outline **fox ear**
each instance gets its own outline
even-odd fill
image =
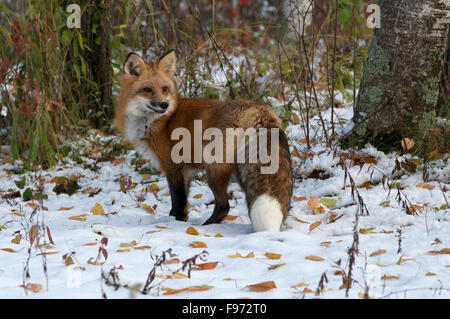
[[[141,74],[145,67],[145,62],[140,56],[133,52],[129,53],[123,67],[125,74],[127,74],[131,75],[138,76]]]
[[[159,70],[166,73],[167,74],[171,77],[173,77],[175,73],[177,60],[176,57],[175,50],[172,49],[167,52],[161,57],[160,57],[158,65]]]

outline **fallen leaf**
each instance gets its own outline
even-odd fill
[[[269,270],[274,270],[283,266],[287,264],[285,263],[279,263],[281,264],[270,265],[272,266],[268,267]]]
[[[203,194],[198,194],[193,196],[194,199],[198,199],[202,198]]]
[[[94,215],[105,215],[105,212],[102,206],[98,203],[96,203],[92,209],[89,211]]]
[[[430,251],[426,253],[430,255],[435,255],[450,254],[450,249],[448,248],[444,248],[438,251]]]
[[[405,152],[413,148],[415,144],[414,140],[413,139],[405,138],[401,141],[402,148],[403,148]]]
[[[14,250],[9,248],[4,248],[0,249],[2,251],[3,251],[11,253],[16,253],[18,252]]]
[[[120,247],[124,248],[128,247],[132,247],[136,245],[138,243],[134,240],[129,243],[122,243],[121,242]]]
[[[25,285],[25,289],[29,290],[35,293],[37,293],[42,290],[42,285],[40,284],[30,284],[32,283]]]
[[[235,220],[238,216],[231,215],[227,215],[224,219],[224,220],[231,221]]]
[[[418,188],[421,188],[431,190],[435,189],[433,188],[435,187],[428,184],[424,183],[423,184],[419,184],[415,186]]]
[[[428,272],[424,275],[427,276],[437,276],[437,274],[435,273]]]
[[[209,262],[200,264],[196,264],[195,267],[197,267],[198,270],[210,270],[216,268],[218,261],[214,262]]]
[[[177,258],[172,258],[174,259],[167,260],[162,263],[166,265],[171,264],[175,264],[180,262],[181,261]]]
[[[133,249],[138,250],[142,250],[151,249],[151,246],[140,246],[138,247],[133,247]]]
[[[72,209],[75,207],[62,207],[57,210],[59,211],[67,211]]]
[[[325,260],[324,258],[317,256],[306,256],[305,259],[307,260],[320,262]]]
[[[320,221],[318,221],[310,225],[309,230],[310,232],[316,228],[320,225],[321,225],[322,222]]]
[[[233,255],[230,255],[227,257],[232,258],[253,258],[255,256],[253,252],[251,252],[245,256],[242,256],[238,251],[237,253]]]
[[[366,181],[364,182],[358,186],[356,187],[361,188],[368,188],[373,185],[371,183],[370,181]]]
[[[311,209],[315,211],[316,210],[320,207],[319,201],[317,197],[314,197],[310,199],[307,204],[308,204],[308,205]]]
[[[302,282],[296,285],[290,287],[296,289],[298,288],[307,287],[308,285],[308,284]]]
[[[29,239],[30,245],[34,245],[33,244],[39,234],[39,229],[38,225],[34,225],[30,228],[29,235]]]
[[[381,277],[381,280],[399,280],[400,278],[399,276],[385,275]]]
[[[269,259],[275,260],[280,259],[281,255],[281,254],[272,253],[268,252],[267,253],[266,251],[265,256]]]
[[[329,198],[322,198],[321,200],[320,198],[320,203],[321,203],[327,207],[331,209],[332,208],[336,206],[337,200]]]
[[[306,197],[301,197],[293,196],[293,200],[296,201],[303,201],[309,199]]]
[[[359,233],[364,234],[366,234],[377,233],[372,231],[376,228],[361,228],[359,231]]]
[[[192,227],[188,227],[186,231],[187,234],[192,235],[199,235],[199,233],[195,228],[191,226]]]
[[[249,285],[246,287],[250,290],[254,292],[265,292],[275,288],[277,288],[275,283],[272,281],[265,281],[267,282],[262,282],[257,284]]]
[[[327,247],[332,243],[329,241],[326,242],[321,242],[320,245]]]
[[[92,243],[87,243],[82,246],[95,246],[99,243],[97,242],[90,242]]]
[[[23,235],[19,234],[17,235],[16,235],[14,239],[11,240],[12,243],[19,245],[22,238],[22,236]]]
[[[116,250],[116,252],[123,253],[131,252],[131,250],[127,248],[125,249],[120,249]]]
[[[381,255],[386,253],[387,251],[383,249],[379,249],[381,250],[378,250],[374,252],[369,255],[371,257]]]
[[[193,248],[207,248],[207,245],[203,242],[195,241],[189,244],[189,246]]]
[[[145,204],[139,204],[139,207],[144,209],[147,213],[154,215],[156,214],[152,207],[149,206]]]
[[[61,253],[58,251],[54,251],[52,252],[44,252],[36,254],[36,256],[47,255],[53,255]]]
[[[84,217],[80,216],[72,216],[68,218],[70,219],[69,220],[84,221],[88,220]]]

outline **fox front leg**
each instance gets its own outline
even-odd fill
[[[181,171],[176,171],[167,175],[168,184],[171,196],[172,207],[169,216],[175,216],[176,220],[181,221],[186,221],[188,216],[187,211],[187,195],[183,178],[183,175]]]

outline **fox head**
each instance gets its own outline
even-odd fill
[[[174,76],[176,65],[176,58],[175,51],[171,50],[165,54],[157,61],[151,61],[147,63],[136,53],[130,53],[127,58],[123,66],[123,74],[121,80],[121,84],[120,93],[116,109],[116,125],[120,131],[125,117],[147,118],[151,121],[172,114],[176,108],[178,95],[174,81]]]

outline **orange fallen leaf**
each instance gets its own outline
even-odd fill
[[[381,280],[399,280],[400,278],[399,276],[385,275],[381,277]]]
[[[368,188],[373,185],[371,183],[370,181],[366,181],[364,182],[358,186],[356,187],[361,188]]]
[[[210,270],[216,268],[218,261],[214,262],[210,262],[199,264],[194,265],[196,266],[198,270]]]
[[[253,252],[251,252],[245,256],[242,256],[238,251],[237,253],[233,255],[230,255],[227,257],[232,258],[253,258],[255,256]]]
[[[224,219],[224,220],[231,221],[235,220],[238,216],[231,215],[227,215]]]
[[[181,261],[177,258],[172,258],[174,259],[167,260],[162,263],[167,265],[170,264],[175,264],[180,262]]]
[[[427,276],[437,276],[437,274],[436,273],[428,272],[424,275]]]
[[[73,207],[62,207],[57,210],[59,211],[67,211],[73,209]]]
[[[82,246],[95,246],[99,243],[97,242],[90,242],[92,243],[87,243]]]
[[[29,283],[31,284],[27,284],[24,288],[31,291],[35,293],[37,293],[42,290],[42,285],[40,284],[33,284]]]
[[[88,220],[84,217],[80,216],[72,216],[68,218],[70,219],[69,220],[84,221]]]
[[[303,201],[309,199],[306,197],[301,197],[293,196],[293,200],[296,201]]]
[[[133,249],[138,250],[142,250],[151,249],[151,246],[140,246],[138,247],[133,247]]]
[[[277,288],[275,283],[272,281],[265,281],[267,282],[262,282],[257,284],[249,285],[246,287],[250,290],[254,292],[265,292],[275,288]]]
[[[199,235],[199,232],[193,227],[188,227],[186,231],[187,234],[192,235]]]
[[[324,258],[317,256],[306,256],[305,259],[307,260],[320,262],[325,260]]]
[[[309,207],[315,211],[316,210],[320,207],[319,201],[317,197],[314,197],[310,199],[307,204],[308,204]]]
[[[131,250],[127,248],[125,249],[119,249],[115,251],[121,253],[126,253],[131,251]]]
[[[430,255],[435,255],[450,254],[450,249],[448,248],[444,248],[438,251],[430,251],[426,253]]]
[[[280,259],[281,255],[281,254],[272,253],[268,252],[267,253],[266,251],[265,256],[269,259],[275,260]]]
[[[207,245],[203,242],[195,241],[189,244],[189,246],[193,248],[207,248]]]
[[[9,248],[4,248],[0,249],[2,251],[3,251],[11,253],[16,253],[18,252],[14,250]]]

